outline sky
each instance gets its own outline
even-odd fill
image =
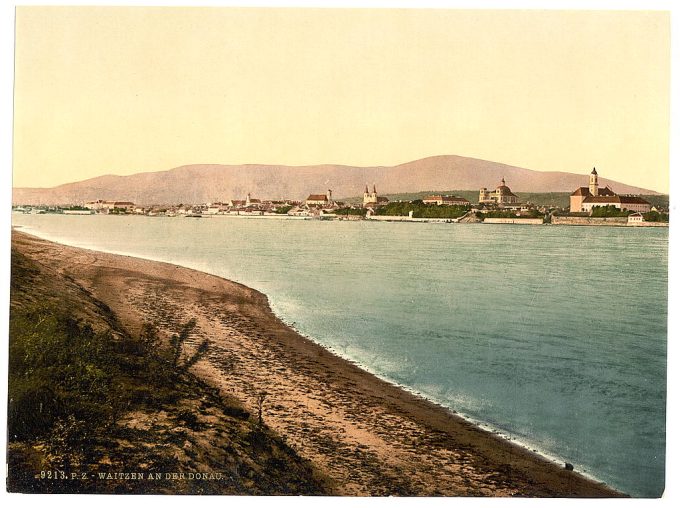
[[[364,166],[393,165],[433,155],[450,154],[474,157],[542,171],[564,171],[587,174],[594,165],[602,177],[661,192],[669,192],[670,15],[663,11],[597,11],[390,9],[312,9],[108,7],[19,7],[16,12],[13,167],[14,187],[47,187],[102,175],[159,171],[194,163],[235,164],[253,163],[298,165],[331,163]]]

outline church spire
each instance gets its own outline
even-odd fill
[[[592,196],[598,196],[599,194],[598,174],[595,168],[593,168],[593,170],[590,175],[589,180],[589,191]]]

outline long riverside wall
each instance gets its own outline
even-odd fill
[[[669,223],[667,222],[630,222],[626,225],[628,226],[635,227],[669,227]]]
[[[518,217],[516,218],[485,218],[483,223],[488,224],[513,224],[536,225],[543,225],[543,218],[522,218]]]
[[[585,217],[554,216],[553,216],[551,217],[551,223],[557,225],[574,225],[595,226],[599,225],[616,226],[628,226],[628,221],[627,217],[607,217],[603,218]]]
[[[551,220],[552,224],[557,225],[570,225],[593,226],[615,226],[638,227],[668,227],[670,223],[664,222],[629,222],[627,217],[611,217],[605,218],[553,216]]]
[[[367,217],[367,219],[372,220],[390,222],[428,222],[445,223],[449,223],[458,222],[460,219],[442,218],[415,218],[407,216],[386,216],[375,215]]]

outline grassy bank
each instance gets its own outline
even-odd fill
[[[8,431],[9,492],[59,493],[93,492],[102,493],[251,494],[290,495],[331,493],[331,484],[257,417],[248,413],[237,400],[229,399],[194,376],[189,370],[209,349],[209,342],[196,343],[192,336],[193,322],[184,322],[170,337],[160,337],[152,323],[145,325],[140,336],[130,336],[107,306],[93,298],[84,287],[12,250]]]

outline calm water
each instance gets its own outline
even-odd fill
[[[442,224],[399,224],[220,218],[205,219],[36,215],[14,215],[13,222],[40,236],[73,245],[173,262],[236,280],[267,294],[276,313],[303,333],[380,376],[411,389],[544,454],[574,464],[576,469],[635,496],[659,496],[664,490],[666,370],[667,272],[668,229]]]

